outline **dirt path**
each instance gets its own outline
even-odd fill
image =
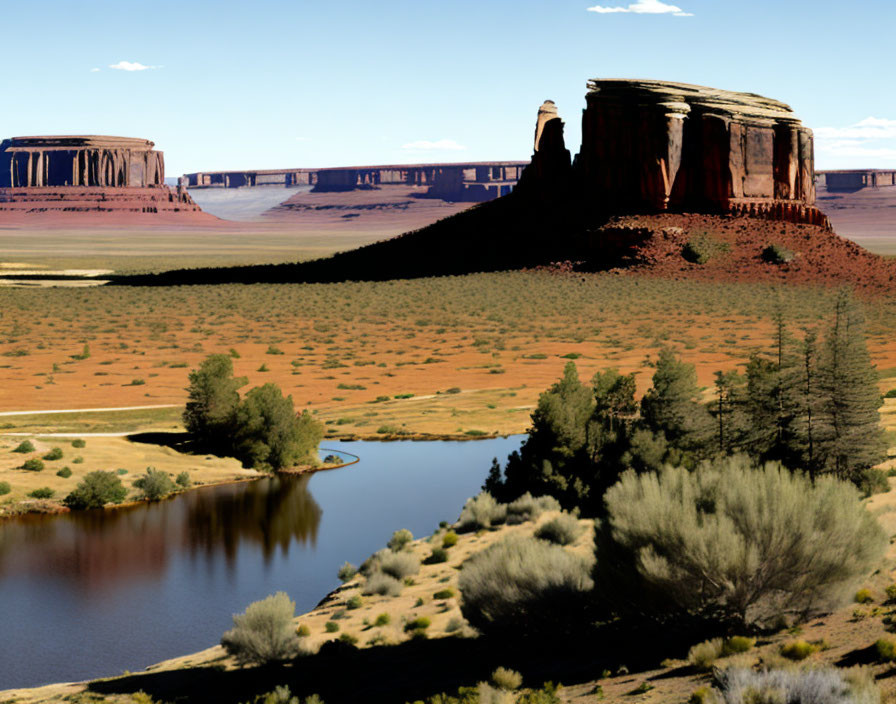
[[[73,409],[39,410],[25,411],[0,412],[0,416],[40,415],[70,413],[116,412],[178,407],[181,404],[160,404],[158,405],[150,405],[119,407]]]

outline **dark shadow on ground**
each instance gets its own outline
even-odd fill
[[[137,674],[89,684],[90,691],[105,694],[127,694],[142,690],[157,700],[168,702],[212,702],[223,704],[251,702],[255,696],[285,683],[295,695],[319,694],[326,704],[354,703],[362,699],[367,704],[391,704],[421,700],[440,692],[455,693],[458,688],[486,681],[498,666],[508,667],[522,673],[525,687],[539,687],[548,681],[569,686],[599,679],[603,671],[625,665],[634,672],[656,667],[659,660],[681,645],[657,634],[652,639],[627,638],[618,631],[614,633],[594,632],[588,637],[559,644],[540,640],[513,643],[499,642],[485,638],[460,638],[416,639],[396,645],[358,649],[340,642],[327,643],[318,654],[301,658],[286,666],[269,666],[227,671],[211,666],[167,672]]]
[[[164,446],[177,450],[178,452],[192,454],[205,454],[197,449],[192,442],[188,432],[175,432],[153,431],[147,432],[136,433],[126,436],[129,441],[142,444],[150,444]]]

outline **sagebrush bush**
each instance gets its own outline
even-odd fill
[[[346,607],[351,610],[359,609],[363,605],[363,601],[360,595],[355,595],[346,600]]]
[[[448,553],[444,548],[438,547],[433,549],[429,557],[425,559],[425,564],[437,564],[447,562],[448,558]]]
[[[358,570],[356,566],[346,561],[340,568],[337,573],[337,577],[344,583],[352,579],[358,574]]]
[[[32,458],[27,460],[23,463],[22,468],[29,471],[42,471],[45,467],[45,466],[42,460],[36,458]]]
[[[758,671],[741,668],[729,668],[717,674],[716,681],[718,696],[715,700],[719,704],[778,704],[782,702],[789,704],[877,704],[880,700],[880,695],[869,673],[865,671],[844,671],[831,668],[796,669],[777,669]]]
[[[273,595],[249,605],[244,613],[233,616],[234,627],[222,636],[221,645],[242,664],[252,663],[261,664],[281,662],[294,658],[299,652],[300,644],[299,639],[292,625],[296,604],[282,591]]]
[[[446,600],[454,597],[455,595],[454,591],[449,588],[437,591],[433,595],[433,600]]]
[[[167,473],[152,467],[147,467],[145,474],[134,480],[133,486],[141,491],[141,497],[149,501],[157,501],[165,497],[175,491],[176,486]]]
[[[391,622],[391,616],[387,613],[380,613],[376,618],[373,625],[376,627],[381,627],[387,625]]]
[[[330,633],[338,632],[340,627],[339,628],[339,624],[334,621],[327,621],[325,624],[325,632]]]
[[[448,531],[443,535],[442,540],[442,548],[447,549],[452,547],[456,545],[458,541],[458,535],[453,531]]]
[[[24,440],[11,451],[17,453],[30,453],[35,451],[35,447],[30,440]]]
[[[43,456],[43,459],[49,461],[55,461],[63,458],[63,453],[62,449],[58,447],[53,447],[47,454]]]
[[[366,577],[369,577],[376,572],[379,571],[379,566],[383,558],[391,552],[385,547],[371,555],[363,562],[359,568],[359,572]]]
[[[431,620],[427,617],[417,617],[405,623],[404,628],[405,632],[409,632],[425,630],[431,626]]]
[[[784,657],[790,660],[799,661],[806,659],[820,649],[816,643],[811,643],[805,640],[799,639],[785,643],[780,646],[780,654]]]
[[[273,691],[255,697],[254,704],[325,704],[318,694],[312,694],[305,698],[303,703],[300,697],[292,695],[290,688],[286,685],[276,687]]]
[[[387,547],[394,552],[398,552],[402,550],[415,539],[413,535],[408,529],[401,529],[394,532],[387,544]]]
[[[377,572],[370,576],[367,580],[362,590],[362,594],[367,595],[398,596],[401,592],[403,587],[402,582],[389,575]]]
[[[467,500],[461,512],[456,528],[459,532],[464,532],[483,529],[487,529],[505,522],[507,513],[507,506],[498,503],[488,492],[483,492]]]
[[[855,593],[854,598],[855,603],[863,604],[872,602],[873,598],[872,594],[870,590],[866,588],[862,588]]]
[[[875,644],[875,648],[880,662],[892,662],[896,661],[896,641],[889,639],[879,639]]]
[[[68,478],[72,476],[72,470],[66,466],[57,471],[56,475],[62,478]]]
[[[483,632],[509,636],[518,635],[559,635],[583,627],[586,596],[594,586],[589,574],[590,563],[560,547],[534,538],[511,537],[472,555],[464,564],[458,581],[462,597],[461,609],[464,616],[472,625]]]
[[[701,671],[709,671],[717,660],[722,657],[724,643],[722,638],[715,638],[695,645],[689,650],[687,658],[689,664]]]
[[[27,496],[37,499],[47,499],[51,498],[55,495],[55,491],[48,487],[43,487],[32,490]]]
[[[420,571],[420,562],[414,555],[406,553],[391,553],[383,556],[379,562],[378,568],[381,572],[398,580],[402,580],[405,578],[415,574]]]
[[[702,464],[694,470],[666,467],[658,473],[626,473],[606,494],[607,517],[596,536],[601,595],[617,612],[649,613],[659,620],[693,618],[724,622],[737,627],[768,624],[783,615],[801,619],[847,602],[855,585],[878,565],[887,547],[887,538],[876,519],[865,509],[854,486],[830,477],[821,477],[813,484],[808,477],[790,472],[774,463],[754,469],[747,458],[739,456]]]
[[[86,447],[86,441],[82,439],[75,439],[71,441],[71,446],[75,448],[82,448]]]
[[[577,519],[573,516],[567,513],[563,513],[540,526],[535,533],[535,537],[559,545],[568,545],[576,541],[583,531],[582,527]]]
[[[523,679],[520,673],[510,669],[502,667],[498,667],[491,675],[491,680],[492,684],[502,690],[512,691],[521,688]]]
[[[9,483],[5,481],[0,481],[0,496],[8,494],[11,492],[11,487]]]
[[[559,501],[552,496],[548,495],[534,497],[528,492],[506,505],[507,523],[516,524],[536,520],[543,513],[549,511],[558,511],[562,508]]]
[[[179,487],[183,489],[189,488],[192,483],[191,477],[187,471],[182,471],[176,476],[175,480],[175,484]]]

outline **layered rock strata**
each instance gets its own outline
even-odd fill
[[[659,212],[729,213],[829,226],[824,215],[815,206],[813,136],[786,104],[756,95],[676,83],[644,80],[598,79],[590,81],[582,123],[582,144],[573,166],[573,182],[579,196],[589,209],[612,213]],[[543,189],[552,187],[542,176],[545,161],[561,163],[566,158],[562,140],[555,137],[545,145],[546,126],[557,123],[547,119],[544,106],[539,110],[536,132],[540,136],[531,167],[537,173]]]
[[[170,212],[202,212],[184,189],[171,190],[164,183],[164,157],[162,152],[153,150],[154,143],[148,140],[122,137],[85,135],[67,136],[14,137],[0,142],[0,211],[35,212],[132,212],[147,213]]]

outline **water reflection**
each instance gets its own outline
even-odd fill
[[[209,559],[219,554],[224,556],[229,571],[233,571],[240,544],[248,542],[258,546],[267,564],[278,546],[285,555],[293,542],[315,545],[322,511],[308,490],[309,476],[285,476],[194,491],[173,500],[106,511],[75,512],[62,516],[27,516],[0,525],[0,578],[8,574],[37,576],[42,575],[73,582],[81,589],[107,589],[120,582],[162,575],[174,553],[185,551],[194,557],[202,555]]]
[[[285,556],[292,541],[315,546],[322,510],[308,490],[309,475],[295,477],[286,475],[254,482],[231,494],[197,493],[189,509],[186,534],[188,546],[194,554],[201,551],[210,556],[222,550],[229,565],[233,564],[241,541],[251,541],[261,547],[265,562],[269,562],[278,545]]]

